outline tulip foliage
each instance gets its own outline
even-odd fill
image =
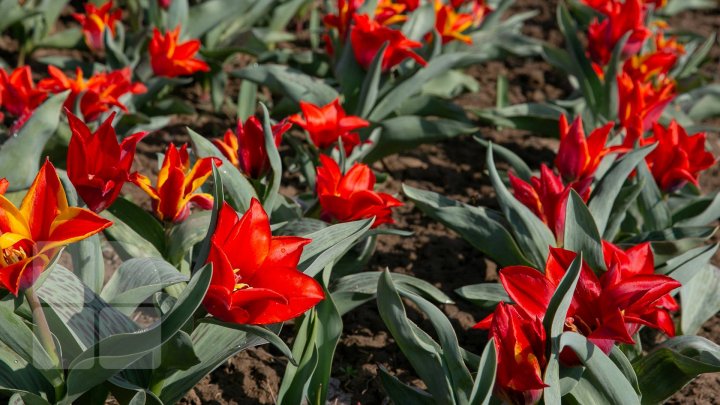
[[[342,340],[344,316],[353,311],[376,311],[404,359],[422,384],[411,385],[381,365],[376,383],[395,404],[659,403],[702,373],[720,372],[720,345],[695,335],[719,311],[720,270],[713,263],[720,194],[701,188],[701,175],[717,165],[704,121],[717,115],[718,90],[698,73],[716,39],[680,34],[661,18],[703,2],[631,0],[561,1],[556,14],[565,49],[523,36],[522,26],[535,12],[512,14],[514,0],[162,0],[86,1],[0,1],[0,30],[18,46],[0,68],[0,126],[7,135],[0,150],[0,399],[15,404],[172,404],[181,401],[196,384],[242,350],[270,343],[286,367],[275,398],[281,404],[324,404],[329,400],[336,348]],[[467,285],[451,292],[411,275],[371,270],[372,257],[383,236],[409,237],[398,212],[409,204],[451,229],[499,267],[499,282]],[[388,192],[385,157],[422,144],[475,133],[467,147],[479,149],[496,202],[490,206],[474,206],[404,184],[402,196]],[[497,107],[467,112],[456,97],[483,90],[466,68],[509,56],[541,58],[568,76],[572,90],[565,99],[509,106],[500,85]],[[483,139],[482,124],[559,136],[556,156],[533,169],[510,149]],[[462,333],[441,309],[455,299],[477,304],[477,329],[484,331],[480,354],[460,346]]]

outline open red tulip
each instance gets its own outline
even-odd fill
[[[346,222],[375,217],[373,228],[385,223],[394,223],[392,216],[392,208],[402,206],[401,202],[388,194],[374,191],[375,181],[375,176],[372,171],[367,165],[356,163],[346,174],[342,174],[338,165],[333,159],[325,155],[320,155],[320,165],[317,169],[317,191],[324,218]]]
[[[200,40],[194,39],[179,43],[179,38],[181,27],[179,26],[173,30],[167,32],[163,35],[156,27],[153,31],[153,35],[148,46],[148,50],[153,71],[157,76],[172,77],[192,75],[197,72],[207,72],[211,69],[205,62],[195,57],[201,46]]]
[[[268,217],[258,200],[253,199],[247,212],[240,218],[228,203],[224,204],[219,213],[217,226],[211,238],[211,245],[208,260],[214,266],[211,282],[204,300],[204,306],[210,314],[223,321],[244,324],[269,324],[287,321],[304,313],[324,298],[323,288],[313,278],[299,271],[297,267],[304,246],[312,241],[308,239],[290,236],[272,236]]]
[[[105,210],[117,199],[124,184],[130,180],[130,171],[135,154],[136,144],[146,136],[147,132],[136,133],[127,137],[118,143],[117,136],[112,125],[115,114],[111,114],[93,134],[84,122],[67,110],[66,111],[72,135],[69,143],[67,159],[67,173],[77,192],[90,209],[96,213]]]

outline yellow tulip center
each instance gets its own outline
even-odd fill
[[[233,271],[236,277],[236,283],[234,287],[234,291],[242,290],[243,289],[251,287],[247,284],[238,282],[241,277],[239,276],[240,270],[241,269],[234,269]]]
[[[16,247],[11,247],[2,250],[2,255],[0,258],[0,265],[6,267],[15,264],[24,260],[27,258],[27,254],[22,247],[14,248]]]

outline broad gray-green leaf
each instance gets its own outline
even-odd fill
[[[53,386],[60,387],[63,381],[62,372],[55,363],[36,337],[31,328],[22,318],[13,312],[13,300],[8,296],[0,305],[0,316],[3,326],[0,330],[0,356],[3,360],[12,359],[15,355],[19,357],[17,364],[24,362],[30,364],[24,372],[18,371],[18,382],[8,383],[2,384],[8,388],[22,389],[38,388],[49,393],[54,394]],[[4,381],[8,376],[3,372],[2,377]]]
[[[108,210],[114,216],[133,231],[152,244],[159,253],[165,250],[165,232],[161,223],[146,211],[136,204],[123,197],[119,197]]]
[[[692,334],[696,334],[705,322],[720,312],[720,281],[720,269],[709,263],[704,266],[697,267],[694,276],[680,288],[680,295],[682,299],[681,312],[681,329],[683,334],[687,335]]]
[[[658,273],[668,275],[684,285],[689,283],[699,272],[703,267],[707,265],[718,249],[718,243],[711,245],[704,245],[688,251],[680,255],[678,255],[665,262],[663,266],[659,267],[656,271]]]
[[[617,160],[599,181],[592,194],[588,206],[597,225],[598,231],[603,234],[607,226],[614,203],[629,175],[646,156],[657,146],[654,144],[633,151],[629,153]]]
[[[381,365],[379,366],[380,374],[380,381],[385,391],[394,404],[399,405],[433,405],[437,403],[430,394],[405,384],[391,374]]]
[[[143,237],[133,228],[111,213],[109,209],[101,213],[101,216],[113,222],[114,225],[104,230],[104,234],[111,244],[114,249],[123,260],[128,260],[132,258],[145,257],[154,257],[161,258],[162,254],[155,246]]]
[[[603,258],[602,240],[594,221],[592,215],[582,199],[575,190],[571,190],[567,203],[564,236],[564,248],[576,252],[582,252],[585,259],[591,267],[596,271],[602,271],[606,270],[605,262]]]
[[[173,226],[167,236],[167,247],[166,256],[171,263],[177,264],[182,260],[184,255],[188,253],[192,247],[203,240],[207,234],[211,219],[212,211],[201,211],[193,213],[184,221]]]
[[[283,95],[288,97],[297,104],[301,101],[305,101],[319,106],[323,106],[331,102],[339,96],[337,92],[331,87],[322,81],[307,75],[298,70],[283,65],[269,64],[262,65],[252,65],[233,72],[233,76],[243,79],[248,80],[267,87],[274,93]]]
[[[421,311],[427,315],[438,337],[438,342],[442,350],[441,355],[448,376],[454,389],[454,398],[457,403],[465,403],[469,402],[474,386],[472,378],[469,371],[465,365],[460,350],[459,342],[449,319],[444,315],[442,311],[425,299],[415,294],[404,294],[404,296],[415,304]]]
[[[369,301],[376,296],[378,280],[381,275],[381,272],[362,272],[355,274],[348,275],[339,279],[331,285],[331,289],[334,301],[341,315],[343,315],[353,309],[365,302]],[[437,303],[444,304],[449,304],[453,303],[452,299],[431,284],[423,280],[410,276],[395,273],[391,273],[391,277],[398,290],[404,293],[412,293],[432,300]]]
[[[496,154],[510,165],[514,171],[514,174],[523,180],[529,182],[532,176],[532,171],[522,158],[509,149],[499,144],[493,144],[493,149]],[[475,135],[473,139],[485,148],[489,148],[490,142]]]
[[[640,404],[640,399],[631,384],[623,373],[603,351],[588,340],[583,336],[574,332],[564,332],[560,337],[560,349],[569,348],[575,352],[581,362],[585,365],[586,369],[585,373],[589,373],[597,383],[596,387],[610,403],[621,404]]]
[[[193,330],[191,337],[196,354],[200,360],[199,364],[186,370],[176,372],[166,379],[160,397],[164,403],[168,404],[177,402],[205,376],[223,363],[229,358],[244,349],[262,344],[267,342],[260,337],[240,330],[228,328],[224,326],[210,323],[202,323]],[[280,328],[274,328],[273,332],[278,333]]]
[[[190,8],[188,12],[187,20],[193,23],[186,26],[184,31],[186,37],[191,38],[198,38],[202,36],[207,32],[227,20],[241,15],[251,7],[254,2],[245,0],[210,0],[198,4]]]
[[[46,271],[46,278],[37,290],[37,294],[42,301],[47,304],[44,308],[51,328],[62,344],[63,350],[63,357],[67,360],[71,360],[84,351],[96,344],[99,340],[115,334],[132,332],[137,330],[137,325],[124,315],[111,306],[86,286],[73,273],[56,264],[50,271]]]
[[[519,245],[526,253],[534,265],[538,268],[542,268],[548,255],[550,246],[555,246],[555,239],[550,229],[534,214],[514,197],[507,188],[500,178],[495,166],[493,154],[492,145],[487,149],[487,156],[486,160],[492,184],[496,192],[498,201],[507,219],[510,223],[515,237]]]
[[[487,405],[490,403],[496,378],[497,360],[497,355],[493,337],[487,343],[483,351],[477,373],[476,373],[474,386],[469,403],[471,405]]]
[[[414,202],[417,208],[459,234],[474,247],[487,255],[502,266],[515,265],[531,265],[531,261],[527,259],[504,224],[504,219],[501,214],[483,207],[473,207],[447,198],[437,193],[419,189],[403,184],[403,193]]]
[[[270,116],[267,108],[264,104],[260,103],[261,108],[263,115],[263,119],[264,145],[270,164],[272,175],[263,200],[263,205],[266,212],[272,212],[272,209],[275,207],[282,180],[282,162],[277,147],[273,133],[270,120]]]
[[[510,303],[512,301],[508,295],[502,284],[496,283],[481,283],[460,287],[454,291],[463,298],[477,305],[485,307],[494,307],[497,303],[502,302]]]
[[[387,43],[384,43],[373,59],[361,87],[356,108],[356,116],[365,117],[369,114],[376,102],[379,92],[380,82],[382,74],[382,61],[384,57],[387,46]]]
[[[672,223],[670,211],[655,180],[646,163],[639,163],[637,171],[638,179],[645,184],[638,198],[640,212],[644,218],[643,222],[642,231],[648,231],[662,230],[671,227]]]
[[[379,140],[372,150],[363,161],[372,162],[390,154],[413,148],[421,144],[441,141],[464,134],[474,133],[477,129],[474,125],[463,122],[447,119],[437,118],[433,119],[417,116],[401,116],[387,119],[381,121],[382,132]]]
[[[453,388],[442,362],[442,356],[437,345],[431,345],[428,341],[433,341],[427,336],[419,336],[415,333],[423,332],[408,319],[403,304],[387,270],[379,279],[377,300],[379,312],[386,326],[415,371],[427,386],[435,401],[448,404],[453,403]]]
[[[313,241],[304,248],[299,264],[299,268],[307,274],[313,277],[323,269],[329,262],[336,262],[356,243],[365,235],[372,225],[372,219],[337,224],[303,236]]]
[[[661,403],[679,390],[698,375],[705,373],[720,372],[720,348],[717,344],[699,336],[678,336],[664,342],[650,353],[637,359],[632,363],[637,375],[642,395],[642,404],[654,404]]]
[[[480,121],[497,126],[507,128],[527,130],[550,136],[557,136],[558,132],[558,122],[559,116],[566,112],[562,108],[547,104],[528,103],[526,104],[520,104],[499,108],[490,108],[473,111]]]
[[[209,285],[212,271],[211,266],[206,266],[195,274],[169,313],[155,327],[134,333],[113,335],[100,341],[93,347],[84,352],[71,363],[67,379],[67,400],[72,401],[79,397],[84,392],[111,377],[119,371],[128,368],[135,362],[159,347],[178,332],[187,322],[201,303],[207,289]]]
[[[0,148],[0,172],[9,182],[8,191],[15,191],[28,188],[31,184],[39,170],[41,156],[46,143],[54,134],[58,125],[62,106],[69,93],[67,91],[50,97],[36,109],[17,134],[13,134]]]
[[[421,69],[411,77],[396,86],[378,102],[368,117],[372,121],[382,121],[391,114],[409,98],[419,93],[424,85],[432,79],[448,70],[469,65],[477,61],[483,60],[484,56],[466,52],[456,52],[442,55],[431,60],[426,66]]]
[[[154,293],[170,285],[188,281],[188,277],[180,273],[174,266],[162,259],[156,258],[135,258],[122,263],[102,290],[100,297],[124,314],[129,315],[141,304]]]

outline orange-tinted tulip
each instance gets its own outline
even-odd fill
[[[435,28],[441,36],[443,45],[456,39],[467,44],[472,44],[472,38],[463,33],[473,25],[473,15],[464,13],[457,12],[454,5],[449,4],[445,4],[440,0],[435,0],[435,7],[436,14],[435,21]],[[429,33],[425,40],[430,40],[433,36]]]
[[[270,164],[265,146],[265,141],[263,125],[257,117],[251,116],[246,120],[244,124],[239,120],[237,124],[237,136],[232,130],[228,129],[224,135],[223,140],[217,139],[212,140],[213,143],[233,165],[237,167],[241,170],[248,176],[252,178],[261,178],[270,169]],[[276,146],[279,146],[283,135],[292,125],[288,122],[284,121],[271,127]]]
[[[337,0],[337,14],[328,14],[322,19],[326,26],[337,29],[340,41],[345,41],[346,38],[356,12],[363,4],[365,0]]]
[[[86,43],[91,50],[100,50],[104,49],[104,32],[108,28],[114,37],[115,33],[115,24],[122,19],[122,11],[119,9],[111,12],[113,5],[113,1],[111,0],[98,8],[90,1],[84,3],[85,14],[77,13],[71,15],[81,24]]]
[[[385,223],[394,223],[392,216],[392,208],[402,206],[402,203],[387,193],[375,192],[374,188],[376,180],[373,171],[366,165],[358,163],[354,164],[346,174],[342,174],[338,165],[333,159],[325,155],[320,155],[321,166],[317,168],[317,192],[324,219],[335,219],[341,222],[346,222],[375,217],[373,228]]]
[[[19,290],[31,287],[62,247],[90,236],[112,225],[111,222],[86,209],[68,206],[66,195],[53,165],[47,160],[40,170],[18,209],[5,196],[0,196],[0,258],[0,285],[17,296]]]
[[[181,222],[187,218],[190,212],[190,205],[194,204],[202,209],[212,209],[213,199],[211,195],[206,193],[194,193],[203,184],[212,173],[212,165],[220,166],[220,159],[214,158],[199,158],[191,169],[186,143],[179,150],[171,143],[166,151],[162,165],[158,175],[156,187],[152,187],[150,179],[138,173],[131,174],[131,181],[139,187],[150,196],[154,213],[159,220],[170,222]]]
[[[564,185],[562,179],[543,163],[540,177],[532,177],[528,183],[509,172],[508,174],[515,198],[527,207],[551,229],[558,241],[562,241],[564,229],[566,205],[571,188],[576,190],[584,200],[589,199],[591,178],[587,178],[570,186]]]
[[[173,77],[191,75],[197,72],[206,72],[211,69],[205,62],[195,57],[200,48],[201,44],[199,40],[195,39],[190,40],[180,43],[178,41],[181,27],[177,26],[173,31],[169,31],[163,35],[157,28],[154,29],[152,38],[149,44],[148,50],[150,55],[151,65],[154,72],[157,76]]]
[[[114,71],[97,73],[85,80],[81,69],[77,67],[75,78],[71,79],[61,70],[53,66],[48,66],[49,77],[40,81],[37,87],[53,93],[58,93],[68,90],[72,91],[65,103],[65,108],[72,111],[77,103],[77,97],[81,97],[79,104],[81,112],[85,120],[92,121],[99,118],[101,114],[108,111],[113,107],[117,107],[126,112],[128,108],[118,99],[127,94],[138,94],[145,93],[148,89],[141,83],[132,83],[130,67]]]
[[[620,123],[626,128],[627,134],[624,144],[631,147],[660,116],[665,108],[676,95],[675,82],[671,79],[666,77],[661,80],[647,82],[635,79],[627,72],[623,72],[617,77],[618,93],[618,115]]]
[[[674,119],[666,128],[654,122],[652,136],[641,140],[641,144],[648,144],[657,143],[656,148],[647,156],[646,161],[650,170],[661,189],[668,193],[683,187],[688,182],[698,186],[699,173],[715,164],[716,160],[712,153],[705,149],[706,137],[705,132],[689,135]]]
[[[477,26],[480,25],[486,16],[494,10],[487,4],[486,5],[486,0],[451,0],[450,3],[455,9],[457,9],[468,3],[472,3],[471,13],[473,21],[473,25]]]
[[[311,240],[292,236],[272,236],[268,217],[258,200],[253,199],[247,212],[239,219],[237,214],[226,202],[220,211],[216,228],[212,237],[208,261],[214,266],[211,283],[204,299],[204,306],[210,314],[223,321],[244,324],[269,324],[282,322],[295,318],[311,308],[324,298],[324,293],[318,282],[297,269],[303,248]]]
[[[613,152],[612,148],[606,147],[608,136],[614,124],[610,123],[593,131],[586,138],[582,122],[582,118],[578,116],[569,126],[566,118],[563,114],[560,118],[560,143],[559,150],[554,162],[557,169],[565,181],[570,182],[582,181],[593,177],[601,161],[607,154]]]
[[[413,11],[419,7],[419,0],[378,0],[374,14],[373,20],[382,25],[391,25],[404,22],[408,17],[405,13]],[[322,19],[326,26],[337,29],[340,41],[345,41],[354,17],[360,7],[364,4],[364,0],[337,0],[337,14],[328,14]]]
[[[606,16],[602,21],[594,20],[588,28],[588,46],[591,59],[599,65],[604,66],[610,61],[614,47],[627,32],[632,32],[623,49],[623,55],[628,56],[638,53],[646,39],[650,37],[651,32],[645,25],[645,13],[639,0],[627,0],[623,2],[612,0],[606,3],[604,12]]]
[[[4,70],[0,68],[0,89],[2,96],[2,105],[9,113],[17,117],[17,122],[14,124],[14,128],[18,128],[29,118],[32,113],[47,97],[47,92],[36,86],[32,78],[32,73],[29,66],[24,66],[16,69],[9,74]]]
[[[489,337],[494,339],[497,356],[497,364],[495,394],[505,402],[511,404],[534,404],[539,400],[545,386],[543,377],[547,362],[546,354],[547,350],[546,334],[542,324],[542,318],[528,314],[517,306],[500,302],[496,308],[493,315],[478,323],[474,328],[483,329],[490,329]]]
[[[366,15],[356,15],[354,18],[355,23],[350,32],[350,38],[356,60],[366,70],[382,46],[387,42],[387,47],[385,51],[381,66],[383,72],[388,70],[409,58],[413,59],[420,65],[425,66],[426,62],[421,56],[411,49],[422,47],[422,43],[408,39],[400,30],[393,29],[383,25],[378,22],[371,19]]]
[[[122,187],[130,178],[130,171],[135,154],[135,149],[138,142],[148,134],[145,132],[133,134],[118,143],[117,136],[112,125],[115,114],[111,114],[99,127],[93,134],[86,124],[73,114],[66,110],[72,135],[68,148],[67,163],[67,173],[70,180],[83,200],[92,211],[99,212],[109,207],[118,197]]]
[[[303,128],[308,134],[313,144],[320,149],[324,150],[331,147],[337,143],[339,138],[341,138],[347,155],[351,152],[354,147],[360,144],[360,138],[358,134],[352,131],[369,126],[369,122],[359,117],[346,115],[345,111],[340,104],[339,98],[324,106],[320,107],[307,102],[300,102],[300,107],[303,115],[298,114],[294,115],[289,118],[290,122]]]

